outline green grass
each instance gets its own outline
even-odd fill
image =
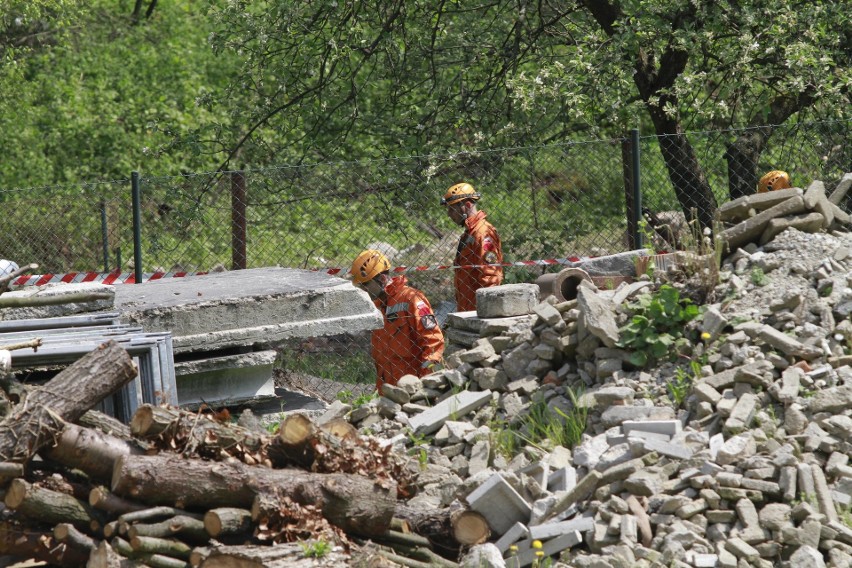
[[[279,350],[279,357],[276,365],[290,372],[300,373],[342,383],[359,384],[374,384],[376,379],[375,366],[366,349],[353,348],[344,354],[332,352],[304,352],[291,348],[284,348]]]
[[[577,406],[577,402],[582,394],[581,390],[569,390],[568,395],[572,402],[572,406],[567,412],[557,407],[550,408],[543,399],[533,402],[524,415],[510,428],[504,422],[496,421],[491,425],[495,447],[498,452],[510,459],[520,451],[526,443],[546,450],[558,445],[568,448],[572,448],[581,441],[587,424],[588,408]]]

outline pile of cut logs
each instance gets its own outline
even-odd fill
[[[466,510],[411,511],[403,503],[416,489],[416,469],[406,457],[395,454],[390,445],[360,435],[345,421],[317,425],[300,413],[286,416],[276,432],[234,424],[226,412],[190,412],[172,407],[141,406],[128,426],[91,409],[135,377],[136,369],[127,352],[110,341],[38,386],[22,386],[0,371],[7,412],[0,425],[0,482],[6,507],[0,514],[0,554],[11,560],[34,559],[50,566],[95,568],[121,566],[179,567],[344,566],[369,557],[370,565],[454,566],[460,549],[488,539],[488,525],[478,513]]]

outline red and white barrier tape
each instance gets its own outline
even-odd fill
[[[62,274],[22,275],[10,283],[12,287],[26,286],[37,286],[56,283],[72,283],[91,282],[107,284],[132,284],[136,283],[135,273],[131,272],[120,273],[116,272],[103,273],[99,272],[75,272]],[[466,268],[481,266],[524,267],[534,266],[572,265],[580,261],[580,256],[560,259],[546,259],[510,262],[490,265],[476,265],[464,266],[442,265],[402,266],[393,268],[391,272],[398,274],[414,272]],[[144,273],[142,277],[142,282],[147,282],[170,278],[176,278],[208,274],[207,270],[198,272],[166,272]],[[330,275],[348,274],[349,268],[329,268],[327,269],[310,269],[317,272],[325,272]]]
[[[136,283],[135,273],[131,272],[122,273],[116,272],[103,273],[95,272],[73,272],[75,273],[32,275],[22,275],[11,282],[11,286],[25,286],[32,285],[37,286],[55,283],[72,283],[91,282],[107,284],[131,284]],[[208,274],[205,272],[167,272],[143,273],[141,282],[153,281],[168,278],[174,278]]]

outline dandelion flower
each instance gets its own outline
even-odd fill
[[[537,549],[541,549],[543,545],[542,544],[540,540],[534,540],[532,543],[532,548]]]
[[[711,338],[711,334],[708,332],[703,332],[701,335],[701,339],[704,340],[708,340]]]

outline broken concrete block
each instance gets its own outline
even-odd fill
[[[783,201],[732,227],[721,232],[719,236],[731,252],[746,244],[757,240],[763,232],[770,220],[775,218],[804,212],[805,207],[803,198],[798,194]],[[768,192],[772,194],[781,192]]]
[[[409,419],[410,427],[418,434],[430,434],[436,431],[448,420],[455,420],[480,407],[488,402],[491,398],[491,390],[477,392],[463,391],[444,400],[420,414],[414,416]]]
[[[511,284],[482,288],[476,291],[477,316],[481,318],[494,318],[516,316],[531,314],[539,303],[540,288],[535,284],[524,283],[520,284]]]
[[[483,515],[493,531],[498,534],[506,533],[515,523],[525,522],[530,518],[531,512],[530,506],[500,474],[494,474],[483,484],[468,495],[466,499],[471,508]]]
[[[508,530],[494,543],[503,555],[508,550],[510,546],[519,540],[529,537],[529,531],[526,525],[520,522],[517,522]]]

